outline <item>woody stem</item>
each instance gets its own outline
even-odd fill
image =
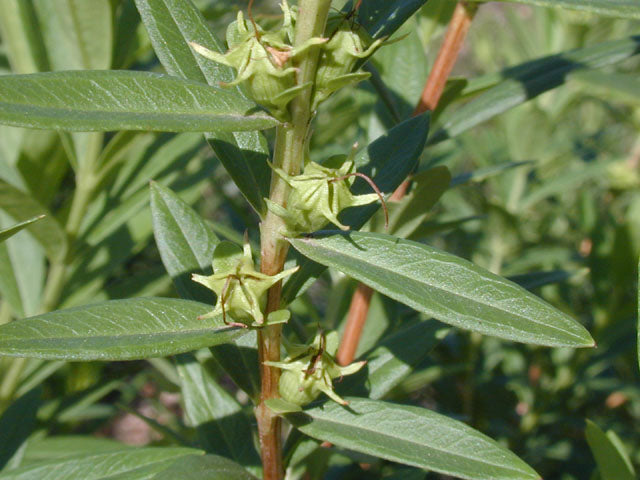
[[[280,480],[283,475],[281,447],[281,428],[280,419],[266,406],[265,401],[278,396],[279,369],[265,365],[265,361],[280,361],[281,325],[272,325],[259,330],[258,337],[258,344],[261,379],[261,392],[260,401],[256,409],[256,415],[260,440],[264,480]],[[293,176],[299,174],[303,163],[311,118],[312,89],[308,88],[295,98],[290,105],[291,122],[277,127],[273,162],[274,166]],[[261,272],[270,275],[275,275],[282,272],[288,249],[288,244],[281,234],[284,226],[282,219],[269,211],[261,225]],[[331,3],[331,0],[300,0],[294,43],[294,47],[302,45],[310,39],[322,36]],[[297,58],[293,65],[298,69],[297,80],[298,85],[314,81],[320,50],[316,47],[308,50]],[[270,197],[271,201],[285,208],[289,193],[289,185],[275,173],[271,178]],[[268,292],[265,319],[272,312],[280,309],[281,295],[281,282],[277,282]]]

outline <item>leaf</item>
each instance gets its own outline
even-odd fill
[[[16,73],[33,73],[47,69],[48,65],[45,48],[34,9],[32,3],[24,0],[3,0],[0,4],[0,31],[12,71]]]
[[[618,17],[628,19],[640,19],[640,6],[636,0],[495,0],[507,3],[519,3],[546,7],[563,8],[571,9],[607,16]],[[485,1],[483,0],[470,0],[476,2]]]
[[[110,0],[93,0],[89,2],[81,0],[36,0],[34,4],[40,23],[52,69],[61,70],[108,69],[111,65],[113,41],[113,28],[112,9]]]
[[[132,360],[171,355],[230,341],[246,333],[246,329],[216,329],[223,326],[222,317],[212,320],[201,321],[197,317],[211,310],[211,306],[192,301],[164,298],[137,298],[139,299],[116,300],[51,312],[0,326],[0,354],[10,356],[24,356],[48,359],[86,360]]]
[[[251,424],[246,414],[236,400],[221,387],[217,383],[204,366],[191,354],[181,354],[176,360],[178,373],[180,377],[185,413],[188,423],[196,428],[200,442],[206,451],[219,454],[233,459],[243,465],[252,467],[259,470],[260,460],[252,442],[248,441],[252,436]]]
[[[169,131],[173,132],[192,131],[236,131],[269,128],[278,124],[277,120],[262,112],[251,102],[230,91],[192,81],[146,72],[122,71],[76,71],[46,73],[27,75],[9,75],[0,77],[0,123],[33,128],[85,131],[138,130]]]
[[[212,354],[214,359],[225,371],[238,387],[242,390],[257,404],[259,398],[261,386],[260,375],[258,368],[259,362],[257,348],[257,333],[253,331],[248,334],[243,336],[232,342],[215,346],[210,348]]]
[[[355,160],[357,170],[371,177],[381,191],[386,192],[393,192],[406,178],[409,173],[413,171],[423,150],[429,128],[429,114],[417,116],[401,123],[357,153]],[[283,303],[290,303],[324,271],[325,267],[306,260],[299,262],[301,266],[299,271],[293,274],[283,287]],[[380,207],[379,203],[360,207],[347,209],[339,215],[339,221],[355,230],[360,229]],[[357,195],[367,193],[370,187],[363,182],[354,184],[352,192]]]
[[[42,392],[40,388],[35,388],[20,397],[11,404],[4,412],[0,418],[0,448],[0,471],[4,468],[11,459],[20,449],[24,444],[36,426],[36,415],[41,402],[41,396]]]
[[[358,21],[367,31],[374,38],[380,38],[391,35],[419,9],[428,1],[426,0],[368,0],[361,3],[358,13]],[[343,8],[343,12],[348,12],[353,6],[352,0]]]
[[[51,260],[59,260],[66,254],[67,242],[66,235],[62,227],[53,215],[52,215],[30,195],[22,191],[0,179],[0,208],[16,220],[20,222],[28,221],[36,217],[41,217],[42,220],[32,225],[29,231],[43,248]]]
[[[201,451],[189,448],[152,447],[144,448],[129,448],[114,451],[90,454],[86,453],[33,464],[0,474],[0,480],[79,480],[105,480],[115,478],[130,480],[141,480],[150,478],[149,473],[164,470],[174,462],[182,457],[194,455],[202,455]]]
[[[195,53],[189,45],[192,41],[218,52],[222,52],[222,47],[209,28],[206,20],[193,3],[189,0],[135,0],[159,60],[169,74],[200,82],[206,82],[215,87],[221,82],[231,82],[235,76],[231,68],[209,60]],[[240,190],[259,215],[264,212],[263,198],[268,197],[270,172],[267,162],[269,151],[266,140],[260,132],[245,132],[225,133],[218,132],[207,134],[207,139],[213,150]],[[240,88],[233,90],[244,97]]]
[[[215,455],[205,455],[203,456],[188,456],[181,458],[174,463],[167,469],[154,476],[151,480],[174,480],[178,479],[183,480],[258,480],[253,475],[249,474],[246,470],[236,463],[226,458]]]
[[[330,442],[334,445],[388,460],[466,479],[481,480],[511,479],[515,480],[540,479],[539,475],[515,455],[486,436],[462,423],[426,409],[352,397],[347,399],[350,403],[346,408],[332,402],[298,413],[287,414],[286,418],[299,430],[316,439]]]
[[[364,395],[373,399],[381,399],[405,378],[428,354],[440,341],[449,330],[434,320],[426,320],[405,328],[385,339],[375,348],[363,357],[368,362],[361,371],[344,379],[336,388],[338,395]]]
[[[640,77],[638,74],[602,72],[600,71],[579,71],[570,75],[571,81],[584,86],[584,90],[589,94],[600,93],[610,96],[614,100],[626,102],[638,105],[640,102]]]
[[[396,207],[392,205],[389,220],[389,233],[404,238],[410,236],[428,217],[432,208],[449,187],[451,180],[451,176],[448,169],[442,165],[420,173],[411,178],[413,185],[411,193]]]
[[[0,242],[3,242],[29,225],[45,217],[45,215],[40,215],[27,220],[14,225],[6,229],[0,230]]]
[[[304,255],[327,266],[333,267],[390,297],[428,315],[457,327],[501,338],[540,345],[554,346],[587,347],[594,346],[593,339],[582,325],[516,284],[483,269],[464,259],[422,244],[382,234],[354,232],[321,232],[313,236],[289,240],[292,245]]]
[[[62,436],[53,436],[42,438],[35,438],[28,443],[24,458],[25,465],[27,463],[56,460],[69,455],[69,451],[75,454],[94,454],[122,450],[123,444],[117,442],[109,439],[86,435],[66,435]]]
[[[506,70],[502,73],[503,80],[499,83],[460,108],[449,114],[443,114],[443,126],[429,138],[429,144],[434,144],[456,136],[480,124],[545,92],[564,84],[569,73],[582,69],[590,69],[599,68],[619,62],[640,53],[640,36],[634,36],[621,40],[603,43],[534,60]]]
[[[196,212],[169,189],[155,182],[151,182],[151,208],[153,219],[154,236],[164,265],[181,297],[213,304],[214,299],[211,291],[191,280],[191,273],[210,274],[214,250],[219,240],[206,223]]]
[[[632,464],[618,436],[612,430],[606,433],[599,428],[594,422],[587,420],[585,433],[587,441],[596,461],[600,475],[603,480],[632,480],[636,478],[635,472]]]

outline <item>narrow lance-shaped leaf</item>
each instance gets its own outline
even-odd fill
[[[570,317],[519,286],[468,261],[443,251],[418,243],[382,234],[353,232],[349,233],[320,232],[313,236],[290,240],[291,244],[304,255],[320,263],[335,268],[392,298],[446,323],[465,329],[501,338],[540,345],[579,347],[594,346],[593,340],[585,328]]]
[[[206,82],[213,86],[218,86],[219,82],[230,82],[235,78],[231,68],[209,60],[198,54],[189,46],[189,42],[195,42],[217,52],[222,52],[222,47],[210,29],[205,18],[190,0],[136,0],[137,6],[158,58],[169,74],[200,82]],[[266,140],[260,132],[240,132],[228,133],[216,132],[207,134],[207,139],[219,159],[244,196],[260,215],[264,209],[263,198],[268,196],[270,172],[266,162],[269,152]],[[232,90],[244,96],[240,88]]]
[[[77,71],[5,76],[0,77],[0,123],[31,128],[85,131],[142,130],[179,132],[186,131],[237,131],[269,128],[279,124],[276,120],[258,109],[256,105],[231,91],[173,77],[145,72],[121,71]]]
[[[164,265],[181,297],[205,302],[213,304],[214,298],[210,290],[191,280],[191,273],[210,274],[214,250],[219,241],[217,237],[206,223],[193,209],[170,190],[154,181],[151,185],[151,206],[155,239]]]
[[[44,215],[40,215],[14,225],[6,229],[0,231],[0,242],[4,241],[28,226],[33,223],[45,217]]]
[[[193,455],[180,458],[168,468],[155,476],[151,480],[174,480],[178,479],[183,480],[258,480],[238,464],[232,461],[227,458],[215,455],[209,455],[199,456]]]
[[[465,105],[459,108],[452,113],[443,115],[443,126],[428,139],[430,145],[456,136],[471,128],[527,101],[545,92],[564,84],[569,73],[582,69],[598,68],[619,62],[640,53],[640,35],[621,40],[608,42],[531,61],[505,70],[502,74],[504,80]]]
[[[212,306],[197,302],[165,298],[138,298],[125,300],[113,300],[97,304],[61,310],[9,323],[0,327],[0,355],[49,359],[83,360],[133,360],[172,355],[227,342],[247,333],[247,329],[220,329],[224,324],[222,318],[199,320],[199,316],[209,312]]]
[[[368,0],[362,2],[359,7],[357,20],[367,31],[374,38],[380,38],[391,35],[399,28],[419,9],[428,1],[426,0]],[[344,7],[343,12],[349,12],[355,2],[351,1]]]
[[[302,432],[314,438],[330,442],[334,445],[388,460],[466,479],[479,480],[537,480],[541,477],[514,454],[486,436],[462,423],[426,409],[358,398],[348,398],[349,406],[345,408],[333,402],[298,413],[287,414],[287,419]]]
[[[251,424],[247,415],[237,401],[218,384],[204,365],[199,362],[193,354],[182,354],[176,358],[177,370],[180,377],[186,418],[190,424],[196,428],[201,444],[206,451],[219,454],[233,459],[246,467],[250,467],[254,472],[259,473],[260,459],[252,443],[246,440],[252,437]]]
[[[41,402],[40,400],[42,392],[40,388],[36,388],[23,395],[10,405],[4,412],[0,418],[0,431],[3,433],[0,436],[0,469],[1,471],[20,450],[31,434],[36,425],[36,415]]]
[[[37,463],[9,471],[0,474],[0,480],[79,480],[105,480],[115,478],[131,480],[147,480],[155,474],[167,469],[177,460],[185,456],[202,455],[202,451],[196,449],[186,448],[153,447],[141,448],[128,447],[115,451],[95,453],[85,453]]]
[[[548,7],[572,9],[600,15],[618,17],[628,19],[634,18],[640,20],[640,4],[635,0],[495,0],[507,3],[517,3]],[[470,0],[474,2],[479,2],[485,0]]]
[[[606,433],[599,428],[594,422],[587,420],[586,431],[585,430],[586,438],[597,464],[601,480],[632,480],[637,478],[632,464],[619,437],[612,430]]]
[[[390,194],[401,184],[414,169],[423,150],[429,129],[429,114],[418,116],[401,123],[357,153],[355,160],[357,171],[372,177],[379,189],[383,192]],[[306,288],[324,271],[325,267],[308,260],[300,261],[301,268],[286,283],[283,288],[283,302],[289,303]],[[359,207],[346,209],[338,217],[341,222],[355,230],[360,229],[379,208],[378,203]],[[364,182],[354,184],[352,191],[356,195],[370,193],[370,187]]]

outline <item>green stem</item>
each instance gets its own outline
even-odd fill
[[[261,397],[256,412],[261,448],[264,480],[280,480],[283,476],[281,446],[281,426],[279,418],[265,404],[266,400],[278,397],[279,369],[264,365],[265,361],[280,361],[281,325],[275,325],[259,330],[258,341],[261,381]],[[290,123],[277,128],[273,164],[290,175],[298,175],[303,165],[311,118],[311,103],[313,91],[310,87],[293,100],[290,107],[291,119]],[[281,218],[268,212],[261,226],[261,269],[264,274],[274,275],[282,271],[288,250],[288,244],[280,233],[284,226]],[[312,38],[322,36],[331,4],[331,0],[300,0],[294,46],[300,46]],[[298,75],[297,82],[301,84],[314,81],[319,55],[319,48],[312,48],[297,60]],[[270,194],[271,201],[285,207],[289,193],[289,186],[277,175],[272,175]],[[281,282],[269,290],[265,317],[271,312],[280,309],[281,297]]]

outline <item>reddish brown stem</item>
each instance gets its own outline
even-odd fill
[[[458,57],[475,13],[478,7],[468,5],[464,2],[459,2],[455,9],[440,49],[426,83],[420,100],[414,111],[414,117],[428,110],[434,111],[444,90],[448,78]],[[337,359],[341,365],[349,365],[354,359],[357,348],[366,320],[373,291],[370,287],[360,284],[353,295],[347,318],[345,330],[338,350]],[[405,196],[411,182],[407,178],[396,190],[389,199],[393,201],[399,201]]]

